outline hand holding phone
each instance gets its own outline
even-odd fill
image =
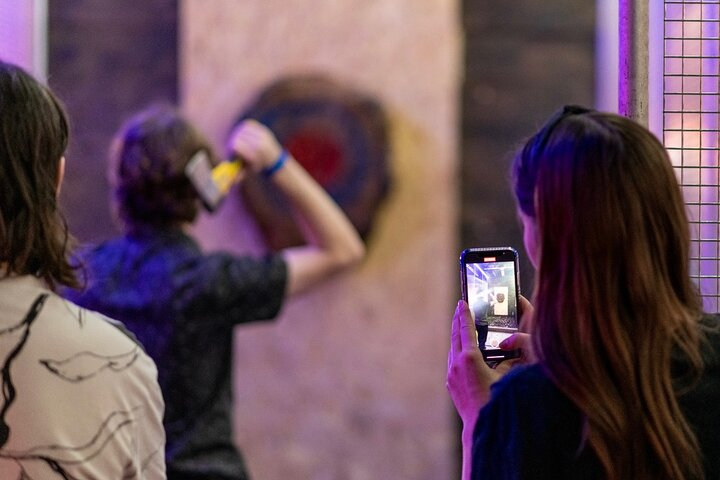
[[[511,247],[496,247],[494,248],[470,248],[461,252],[460,263],[462,297],[469,305],[478,335],[478,345],[486,362],[493,365],[506,359],[520,357],[520,350],[504,350],[499,347],[501,341],[518,331],[520,314],[519,305],[518,255],[516,250]]]

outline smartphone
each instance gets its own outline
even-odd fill
[[[486,362],[495,364],[506,359],[520,357],[520,350],[501,350],[498,344],[518,330],[520,314],[519,309],[519,299],[520,293],[519,282],[518,253],[513,247],[495,247],[493,248],[473,248],[462,250],[460,257],[460,265],[462,297],[469,305],[478,335],[478,345]]]

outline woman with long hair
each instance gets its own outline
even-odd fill
[[[15,479],[161,479],[165,479],[163,405],[155,364],[131,335],[118,324],[96,313],[82,309],[55,294],[60,286],[77,286],[76,269],[68,260],[71,238],[58,206],[57,196],[63,179],[65,161],[64,154],[68,141],[68,121],[61,104],[51,91],[19,67],[0,61],[0,252],[0,367],[1,371],[0,406],[0,479]]]
[[[684,203],[669,157],[659,141],[645,128],[622,116],[571,106],[558,113],[522,147],[513,164],[514,188],[527,253],[536,270],[534,309],[526,302],[523,327],[530,337],[520,334],[506,342],[505,349],[524,344],[529,365],[491,369],[481,359],[467,305],[460,301],[454,316],[447,385],[463,421],[463,478],[540,479],[544,478],[673,479],[720,478],[720,338],[718,318],[702,313],[700,298],[689,275],[690,234]]]

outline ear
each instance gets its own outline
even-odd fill
[[[65,173],[65,165],[66,161],[64,156],[62,156],[59,161],[57,174],[56,185],[56,195],[59,196],[61,188]]]

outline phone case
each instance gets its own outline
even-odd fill
[[[519,285],[518,254],[513,247],[485,247],[464,249],[460,256],[460,265],[462,297],[470,306],[478,335],[479,346],[487,363],[496,363],[506,359],[518,357],[522,353],[518,350],[502,350],[497,345],[518,329],[520,316],[519,305],[520,290]]]

